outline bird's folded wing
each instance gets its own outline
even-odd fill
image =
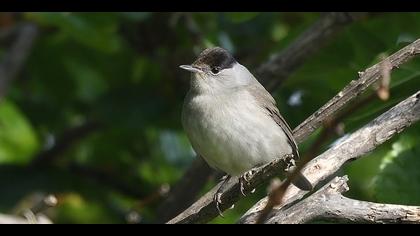
[[[251,86],[249,86],[248,90],[255,99],[260,106],[267,111],[267,115],[273,118],[276,123],[280,126],[286,135],[288,139],[288,141],[292,148],[293,154],[295,159],[299,158],[298,148],[294,138],[290,127],[285,120],[281,115],[276,105],[276,101],[266,89],[262,85],[258,84],[254,84]]]

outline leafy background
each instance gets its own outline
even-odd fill
[[[156,221],[156,209],[165,197],[160,193],[176,183],[195,157],[181,126],[180,115],[183,99],[188,89],[189,74],[178,69],[178,65],[190,63],[203,48],[218,45],[228,49],[252,71],[274,53],[285,47],[301,32],[319,17],[319,13],[23,13],[4,23],[10,16],[2,12],[0,20],[3,29],[28,21],[38,25],[40,34],[23,69],[0,102],[0,213],[17,213],[29,205],[38,194],[55,193],[60,204],[46,213],[55,223],[150,223]],[[381,55],[387,55],[420,37],[420,13],[376,13],[347,27],[291,76],[274,94],[281,112],[293,128],[332,97],[361,71],[378,61]],[[420,205],[420,125],[414,125],[364,158],[347,165],[342,172],[349,175],[351,191],[347,194],[353,198],[378,202]],[[345,119],[345,133],[352,132],[419,89],[420,62],[415,59],[392,74],[391,97],[387,102],[375,101]],[[267,192],[262,187],[256,193],[241,200],[234,209],[226,212],[224,218],[218,217],[211,223],[232,223]],[[34,165],[43,153],[63,141],[62,137],[78,127],[84,127],[85,133],[79,131],[61,152]],[[302,154],[316,137],[318,131],[300,146]],[[290,97],[301,93],[297,103],[290,103]],[[0,44],[0,56],[7,49],[6,45]],[[216,183],[212,178],[202,192]],[[324,149],[335,140],[329,140]]]

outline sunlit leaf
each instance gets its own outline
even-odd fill
[[[399,139],[392,145],[392,149],[386,154],[382,160],[380,167],[380,171],[374,182],[375,194],[376,199],[381,202],[400,204],[416,205],[420,204],[420,172],[418,171],[420,167],[420,149],[418,133],[420,129],[418,128],[410,130],[411,132],[401,135]]]
[[[22,112],[10,101],[3,99],[0,103],[0,163],[17,163],[21,164],[29,162],[31,158],[39,148],[39,142],[37,137],[33,128]]]

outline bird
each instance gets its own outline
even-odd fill
[[[191,65],[180,65],[180,68],[191,72],[190,87],[184,99],[181,117],[182,125],[194,151],[202,157],[210,167],[225,172],[227,176],[225,183],[233,176],[238,177],[241,184],[241,192],[243,193],[242,182],[250,170],[291,154],[294,156],[290,160],[290,165],[295,165],[294,161],[299,158],[298,146],[295,141],[290,127],[280,113],[275,100],[269,92],[265,89],[248,69],[237,61],[229,51],[220,47],[214,47],[203,50]],[[299,173],[293,184],[303,190],[310,191],[312,186],[308,179]],[[219,207],[223,183],[215,195],[214,200],[221,214]]]

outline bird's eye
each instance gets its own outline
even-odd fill
[[[218,74],[220,71],[220,67],[213,67],[212,66],[211,71],[213,74]]]

